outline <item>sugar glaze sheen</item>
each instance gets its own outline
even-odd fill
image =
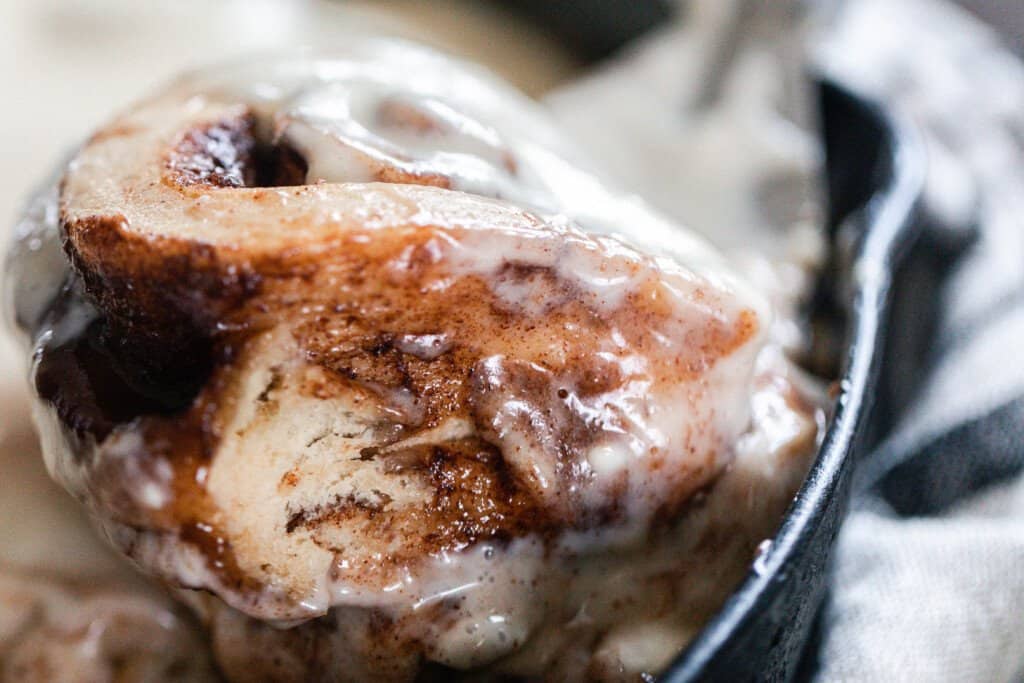
[[[229,678],[408,680],[430,675],[547,677],[553,680],[630,680],[661,669],[721,604],[785,509],[817,444],[824,400],[775,343],[770,305],[706,244],[635,201],[615,195],[568,160],[576,157],[533,104],[478,69],[408,45],[368,40],[337,56],[276,59],[191,75],[138,105],[95,134],[70,164],[59,193],[38,204],[8,265],[18,323],[36,348],[37,419],[51,473],[86,505],[110,539],[145,570],[178,589],[210,631],[216,661]],[[194,396],[176,403],[147,384],[176,372],[185,348],[208,354],[209,365]],[[29,301],[28,274],[37,260],[67,275],[62,293]],[[118,410],[105,387],[116,386],[141,409],[136,415]],[[69,264],[54,256],[62,240]]]

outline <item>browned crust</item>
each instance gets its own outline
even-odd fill
[[[159,235],[140,234],[132,229],[122,214],[88,216],[62,222],[65,250],[75,270],[81,277],[86,289],[106,315],[125,324],[134,332],[150,332],[163,336],[184,324],[189,332],[204,334],[231,310],[237,308],[259,290],[261,277],[251,265],[240,259],[225,263],[222,251],[208,244]]]

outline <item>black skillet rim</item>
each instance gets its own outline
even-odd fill
[[[804,482],[787,512],[770,546],[727,601],[659,680],[671,683],[708,679],[713,661],[719,672],[724,658],[745,656],[738,646],[750,630],[773,627],[772,622],[765,623],[765,615],[781,615],[777,601],[798,564],[806,563],[812,536],[837,510],[829,505],[834,497],[841,497],[838,515],[845,514],[848,480],[866,431],[880,367],[893,275],[899,259],[915,235],[917,224],[914,219],[924,182],[926,164],[923,146],[914,125],[870,98],[826,78],[821,81],[823,91],[849,98],[878,124],[881,135],[880,145],[887,176],[860,207],[845,218],[844,225],[851,221],[860,226],[860,237],[848,274],[853,296],[848,300],[849,330],[841,371],[840,394],[822,444]],[[834,545],[834,530],[824,547],[827,553]],[[791,617],[782,606],[781,618]],[[766,653],[746,653],[755,658]],[[785,668],[795,669],[795,661]]]

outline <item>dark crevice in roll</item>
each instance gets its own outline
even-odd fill
[[[177,366],[174,373],[153,374],[151,364],[147,364],[128,348],[129,341],[115,329],[82,294],[77,279],[72,279],[61,291],[49,308],[40,330],[59,329],[64,321],[74,316],[93,319],[78,332],[40,347],[35,363],[34,382],[40,397],[53,405],[63,423],[80,437],[91,435],[98,441],[102,440],[118,425],[148,414],[172,414],[185,409],[197,395],[210,373],[211,361],[209,352],[196,354]]]
[[[171,181],[181,186],[242,187],[266,187],[297,186],[305,183],[308,164],[299,152],[286,143],[260,139],[255,118],[251,113],[240,116],[230,117],[188,130],[179,139],[166,158],[166,167]]]

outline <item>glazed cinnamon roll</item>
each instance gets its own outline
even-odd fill
[[[435,676],[546,678],[550,680],[630,680],[662,669],[741,577],[795,490],[818,437],[822,401],[770,339],[771,309],[759,294],[702,242],[629,198],[618,197],[575,166],[550,122],[520,95],[474,68],[407,45],[366,40],[335,56],[258,60],[185,77],[116,118],[91,137],[70,162],[56,191],[39,200],[9,264],[17,322],[32,338],[38,422],[50,471],[85,505],[114,546],[193,605],[207,627],[218,664],[230,680],[407,680]],[[35,284],[45,260],[50,285]]]

